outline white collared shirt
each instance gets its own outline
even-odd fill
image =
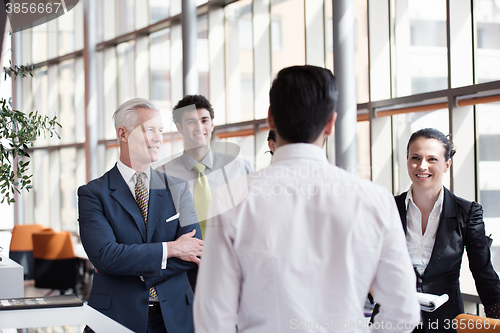
[[[132,169],[124,164],[118,159],[117,166],[120,173],[127,184],[135,200],[136,171]],[[168,247],[166,242],[162,242],[163,253],[162,258],[161,269],[166,269],[167,264],[168,252]],[[151,168],[149,167],[142,171],[145,175],[143,181],[149,192],[150,187]]]
[[[390,322],[395,332],[412,332],[413,326],[400,324],[419,322],[420,310],[415,291],[416,279],[406,247],[404,234],[392,194],[380,186],[354,176],[328,162],[323,149],[313,144],[286,144],[276,150],[270,166],[247,176],[248,187],[234,187],[233,195],[238,199],[243,192],[244,198],[236,207],[207,221],[205,242],[197,282],[194,306],[194,320],[197,333],[220,332],[235,332],[236,328],[241,333],[266,332],[290,332],[303,329],[320,332],[349,331],[358,333],[382,331]],[[369,328],[363,313],[366,297],[372,284],[374,288],[374,298],[381,306],[381,311],[375,318],[375,325]]]
[[[130,168],[124,164],[119,160],[118,159],[117,166],[117,167],[120,173],[127,184],[135,200],[135,193],[136,175],[136,171]],[[146,176],[142,179],[145,185],[149,192],[150,186],[151,168],[149,167],[142,171],[145,175]]]
[[[407,223],[407,231],[406,238],[408,250],[413,264],[419,274],[423,274],[430,260],[435,241],[443,204],[444,192],[442,188],[438,197],[429,216],[427,226],[425,231],[422,235],[422,215],[420,210],[413,201],[412,191],[412,187],[411,185],[405,201],[407,209],[406,213]]]

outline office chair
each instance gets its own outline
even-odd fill
[[[55,232],[51,229],[46,229],[32,235],[33,241],[33,252],[35,264],[35,287],[40,288],[46,288],[54,290],[59,290],[62,296],[68,289],[72,289],[76,295],[77,293],[78,260],[75,255],[70,232],[65,231]]]
[[[485,332],[493,332],[497,331],[500,332],[500,320],[491,318],[481,317],[473,315],[467,314],[461,314],[454,318],[454,322],[456,325],[457,333],[464,332],[474,333]]]
[[[45,227],[39,224],[26,224],[24,225],[15,225],[12,231],[12,235],[9,250],[9,258],[23,266],[24,272],[24,280],[34,279],[34,265],[33,248],[32,235],[33,233],[42,231]]]

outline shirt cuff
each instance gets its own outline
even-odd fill
[[[162,271],[164,269],[166,269],[167,263],[168,251],[167,242],[162,242],[163,252],[161,267]]]

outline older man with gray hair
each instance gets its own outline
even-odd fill
[[[120,149],[119,159],[115,166],[103,175],[78,189],[79,220],[81,240],[90,260],[96,269],[89,299],[89,305],[136,332],[193,332],[192,304],[193,294],[186,272],[199,264],[203,243],[191,195],[187,183],[151,169],[151,164],[158,160],[163,128],[159,109],[151,101],[136,98],[123,103],[114,114],[115,126]]]

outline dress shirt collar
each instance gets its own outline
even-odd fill
[[[322,161],[328,163],[325,152],[323,149],[313,144],[305,143],[294,143],[281,146],[275,150],[272,160],[272,164],[277,163],[284,160],[291,159],[310,159]]]
[[[187,155],[185,151],[181,157],[182,160],[185,165],[187,170],[191,171],[196,164],[201,163],[205,165],[208,169],[213,169],[213,156],[212,149],[210,149],[206,156],[200,161],[197,161],[188,155]]]
[[[117,167],[120,173],[127,184],[131,183],[135,184],[136,181],[135,176],[136,171],[127,166],[119,160],[118,159],[117,166]],[[143,179],[143,180],[148,189],[149,187],[149,182],[151,174],[151,168],[149,167],[142,171],[142,172],[146,174],[146,179]]]
[[[433,207],[433,209],[437,207],[439,204],[439,215],[441,215],[442,211],[443,202],[444,198],[444,194],[443,187],[441,187],[440,193]],[[407,193],[405,201],[405,206],[408,210],[408,205],[410,201],[414,204],[414,202],[412,192],[412,185],[411,185]]]

